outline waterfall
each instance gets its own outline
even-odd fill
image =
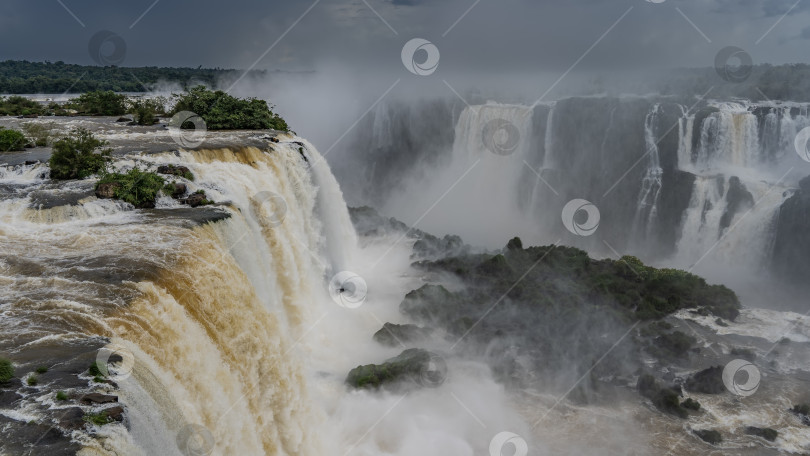
[[[689,114],[687,108],[683,106],[681,106],[683,113],[682,117],[679,120],[679,134],[678,157],[678,168],[681,170],[689,170],[693,168],[692,163],[692,141],[694,129],[695,116]]]
[[[386,212],[399,214],[398,218],[410,224],[419,222],[419,228],[437,234],[462,233],[466,241],[479,245],[500,245],[508,240],[502,229],[508,225],[511,235],[538,236],[527,214],[523,214],[519,207],[520,195],[530,195],[532,187],[520,188],[521,183],[534,186],[537,180],[534,172],[525,166],[532,148],[532,123],[533,109],[527,106],[490,103],[466,107],[461,114],[455,127],[455,137],[448,165],[434,170],[422,170],[426,174],[413,180],[406,191],[392,198],[384,208]]]
[[[269,153],[252,147],[128,156],[116,160],[115,167],[175,164],[188,167],[196,177],[188,190],[205,189],[208,199],[229,204],[215,209],[197,208],[194,217],[231,217],[212,224],[195,223],[186,208],[163,201],[158,212],[134,210],[129,204],[92,197],[92,180],[55,185],[43,178],[44,164],[0,168],[0,189],[12,188],[0,202],[0,234],[5,251],[0,254],[0,281],[4,288],[0,311],[22,322],[13,331],[15,344],[51,346],[76,343],[101,335],[134,354],[133,376],[118,381],[120,401],[129,408],[130,435],[107,435],[86,443],[99,451],[131,454],[133,446],[148,454],[182,454],[175,439],[187,424],[200,425],[211,433],[215,454],[272,454],[325,455],[319,428],[324,412],[312,407],[305,361],[292,350],[319,316],[313,302],[328,300],[324,279],[334,269],[347,267],[356,239],[339,189],[326,164],[311,145],[295,138],[275,145]],[[38,198],[69,198],[75,193],[73,203],[48,207],[34,206]],[[270,218],[262,207],[283,211]],[[271,193],[282,199],[273,200],[262,196]]]
[[[649,157],[648,166],[643,178],[636,204],[636,210],[633,225],[633,230],[638,240],[646,240],[654,228],[658,209],[658,204],[663,184],[662,180],[663,172],[660,162],[658,143],[658,137],[656,129],[659,123],[660,104],[655,104],[645,120],[645,138],[646,152]]]

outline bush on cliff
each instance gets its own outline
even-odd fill
[[[89,131],[83,128],[77,128],[69,135],[55,142],[53,146],[53,152],[49,161],[51,178],[63,180],[70,179],[83,179],[91,175],[104,171],[110,159],[111,149],[103,149],[107,142],[98,139]]]
[[[170,115],[183,111],[190,111],[201,117],[205,122],[207,130],[258,129],[271,129],[283,131],[290,131],[286,121],[271,111],[266,101],[254,98],[244,99],[238,99],[222,91],[211,91],[202,86],[198,86],[191,89],[185,94],[175,94],[176,103]]]
[[[113,173],[105,174],[96,184],[97,196],[100,189],[105,189],[112,192],[112,196],[117,199],[127,202],[138,208],[153,208],[158,195],[165,185],[165,181],[155,173],[142,171],[137,168],[133,168],[128,172],[123,174],[119,173]],[[109,192],[103,196],[109,197]]]

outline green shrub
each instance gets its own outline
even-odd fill
[[[135,121],[138,125],[148,126],[158,122],[158,115],[164,113],[164,98],[157,98],[146,99],[142,98],[129,101],[129,112],[133,114]]]
[[[68,399],[68,395],[63,391],[58,391],[56,394],[56,400],[61,401],[69,400]]]
[[[49,161],[51,172],[51,178],[63,180],[70,179],[82,179],[105,170],[110,159],[111,149],[102,149],[108,142],[96,139],[91,132],[83,128],[77,128],[68,136],[56,141],[53,146],[53,153]]]
[[[11,361],[5,358],[0,358],[0,383],[5,383],[12,379],[14,376],[15,371]]]
[[[47,372],[48,371],[48,367],[44,366],[40,366],[36,368],[35,372],[39,374],[43,374]]]
[[[164,188],[165,180],[155,173],[142,171],[138,168],[134,168],[125,174],[115,173],[104,174],[96,185],[97,189],[99,185],[113,183],[117,184],[115,191],[115,198],[130,203],[139,208],[148,207],[153,207],[159,192]]]
[[[285,119],[272,112],[266,101],[254,98],[244,99],[238,99],[222,91],[211,91],[202,86],[191,88],[187,93],[173,96],[176,100],[174,108],[170,114],[175,114],[181,111],[190,111],[201,117],[205,121],[207,130],[256,129],[273,129],[283,131],[290,131]],[[186,122],[181,128],[191,128],[190,122]]]
[[[21,127],[30,142],[34,144],[38,147],[46,147],[50,142],[51,137],[50,130],[50,124],[47,125],[38,123],[29,122],[22,125]]]
[[[23,151],[27,141],[24,135],[19,131],[11,129],[0,129],[0,152],[19,151]]]
[[[99,425],[100,426],[108,424],[113,421],[109,417],[107,411],[102,411],[99,413],[89,413],[84,416],[84,420],[95,425]]]
[[[31,374],[27,379],[26,382],[28,386],[34,386],[38,384],[38,379],[35,374]]]
[[[6,98],[0,97],[0,115],[9,116],[34,115],[39,115],[43,113],[43,107],[38,102],[21,96],[13,96]]]
[[[94,361],[89,367],[88,371],[90,375],[95,376],[102,376],[103,374],[101,369],[98,365],[98,363]]]
[[[112,91],[93,91],[84,93],[77,98],[70,101],[64,105],[66,108],[76,110],[79,114],[95,116],[120,116],[127,112],[126,102],[127,98],[125,95],[117,94]]]

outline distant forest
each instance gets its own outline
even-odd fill
[[[162,81],[178,83],[184,88],[201,84],[213,86],[223,77],[237,77],[242,71],[224,69],[151,67],[131,68],[109,66],[105,67],[69,64],[62,62],[34,62],[9,60],[0,62],[0,94],[36,94],[81,93],[100,90],[111,90],[117,92],[147,92],[149,85]]]

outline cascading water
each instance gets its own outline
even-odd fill
[[[643,242],[647,240],[652,232],[658,211],[658,204],[663,184],[662,180],[663,172],[660,163],[657,128],[659,124],[659,113],[661,108],[660,104],[655,104],[645,120],[645,136],[646,152],[649,156],[648,166],[642,181],[641,187],[636,205],[636,211],[633,224],[633,230],[636,238]]]
[[[533,171],[527,168],[525,162],[532,149],[531,136],[532,109],[526,106],[489,103],[465,108],[461,114],[455,128],[455,139],[449,164],[438,171],[439,175],[431,174],[424,180],[417,178],[401,196],[394,197],[386,204],[405,221],[411,224],[419,221],[419,227],[433,233],[463,232],[467,241],[480,245],[500,244],[503,240],[502,229],[496,229],[494,225],[514,227],[515,233],[531,239],[535,236],[525,216],[521,216],[518,203],[521,192],[517,184],[530,172],[532,186],[536,181]],[[448,230],[448,220],[452,221]]]

